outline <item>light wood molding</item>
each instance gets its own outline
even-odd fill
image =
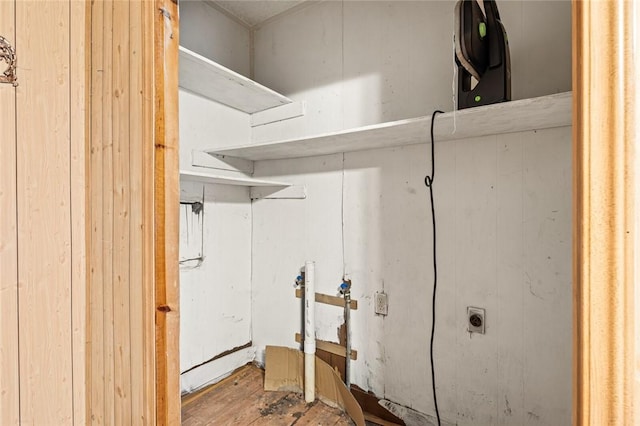
[[[621,0],[607,1],[573,1],[574,185],[574,405],[573,419],[575,425],[636,424],[633,411],[635,370],[634,365],[635,320],[633,299],[638,285],[634,276],[635,256],[639,255],[636,247],[635,232],[634,190],[636,169],[633,146],[637,144],[637,91],[636,82],[639,70],[634,62],[634,17],[638,17],[638,3]]]
[[[346,348],[339,344],[332,342],[316,339],[316,347],[320,350],[322,350],[342,357],[346,357]],[[303,339],[301,333],[295,333],[295,341],[298,343],[303,343]],[[352,348],[350,356],[351,360],[357,360],[357,356],[358,354],[357,350],[353,349]]]
[[[315,293],[315,301],[318,303],[326,304],[340,307],[345,308],[345,298],[341,297],[319,293]],[[350,310],[358,310],[358,304],[357,300],[350,300]],[[303,298],[304,290],[299,288],[295,290],[295,294],[296,298]]]
[[[89,338],[90,327],[89,316],[89,294],[87,285],[89,278],[88,258],[90,227],[89,171],[90,163],[90,110],[88,106],[90,102],[91,73],[90,40],[90,3],[84,2],[70,1],[70,117],[76,118],[70,120],[70,155],[71,159],[70,180],[72,184],[71,199],[71,219],[72,233],[71,237],[72,259],[72,321],[73,397],[73,424],[83,425],[88,423],[89,415],[88,409],[89,391],[87,380],[90,374],[88,359],[90,351]]]
[[[179,344],[179,280],[178,261],[179,233],[178,213],[179,197],[178,133],[178,57],[179,41],[178,4],[171,0],[155,0],[156,13],[155,24],[154,68],[155,130],[155,194],[154,199],[155,225],[156,345],[156,424],[179,424],[181,414],[180,395]]]
[[[18,267],[17,248],[18,244],[17,227],[16,154],[16,88],[6,84],[0,84],[0,116],[2,120],[0,127],[0,270],[0,346],[2,350],[0,357],[0,424],[14,425],[19,423],[19,391],[18,314]],[[14,43],[16,35],[15,26],[15,3],[2,1],[0,5],[0,23],[1,35],[7,38],[9,42]]]

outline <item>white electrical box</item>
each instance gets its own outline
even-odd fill
[[[376,314],[383,315],[387,316],[388,312],[388,298],[386,293],[382,292],[376,292],[374,300],[374,309]]]

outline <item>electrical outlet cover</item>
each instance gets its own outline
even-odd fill
[[[388,301],[387,294],[383,292],[376,292],[374,300],[374,310],[376,314],[383,315],[388,315]]]
[[[481,308],[471,307],[467,307],[467,318],[468,332],[473,333],[485,334],[485,309]]]

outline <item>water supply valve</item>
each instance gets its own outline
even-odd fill
[[[344,297],[350,296],[351,284],[351,280],[343,280],[339,287],[339,291],[341,295],[346,296]]]

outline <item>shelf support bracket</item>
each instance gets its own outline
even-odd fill
[[[252,200],[263,199],[306,199],[306,187],[303,185],[293,185],[285,188],[279,187],[259,186],[261,187],[251,187],[250,196]]]

